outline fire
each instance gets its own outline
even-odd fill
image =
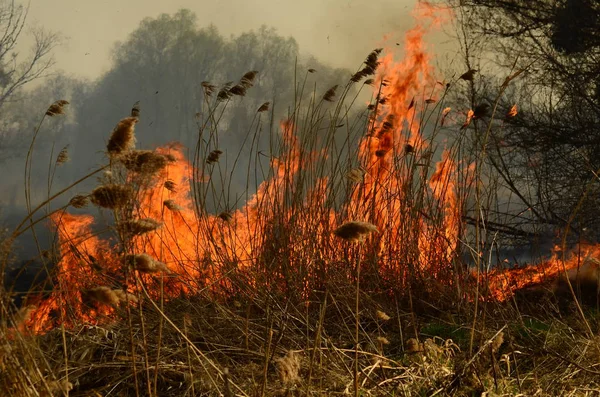
[[[346,196],[341,197],[332,191],[335,177],[320,173],[320,160],[332,154],[324,152],[307,152],[300,143],[296,120],[285,121],[279,126],[284,149],[271,163],[272,175],[264,180],[244,206],[230,213],[208,214],[193,198],[190,186],[208,181],[185,157],[181,146],[171,145],[157,149],[155,153],[170,161],[147,181],[136,182],[134,174],[126,176],[126,184],[137,187],[130,212],[116,213],[116,223],[125,219],[155,219],[157,228],[127,239],[117,232],[104,239],[92,230],[94,218],[88,215],[72,215],[63,210],[51,217],[58,233],[61,257],[56,266],[56,285],[51,295],[42,301],[27,324],[35,333],[51,329],[61,322],[67,325],[107,321],[119,308],[110,304],[86,302],[86,292],[99,287],[104,291],[119,289],[122,297],[141,293],[142,285],[154,299],[163,291],[166,297],[203,292],[231,294],[239,287],[234,280],[243,279],[246,285],[307,297],[312,290],[326,284],[329,277],[353,279],[355,263],[365,266],[364,274],[380,281],[383,288],[401,288],[411,280],[441,280],[447,285],[451,277],[462,226],[458,176],[470,173],[470,166],[455,159],[451,150],[445,150],[432,173],[429,168],[434,154],[419,122],[419,110],[414,98],[425,97],[424,86],[428,89],[426,98],[441,97],[443,86],[437,84],[423,40],[425,30],[419,25],[406,34],[404,59],[396,62],[391,52],[381,59],[374,85],[376,101],[367,129],[358,146],[357,161],[360,167],[347,182]],[[366,221],[378,228],[363,244],[364,250],[352,250],[350,244],[332,234],[336,227],[347,221]],[[505,293],[519,287],[529,272],[523,271],[489,273],[490,286],[496,298],[505,299]],[[168,270],[150,274],[134,270],[123,258],[133,254],[145,254],[166,266]],[[211,152],[208,167],[218,162],[221,152],[217,148]],[[420,10],[426,16],[434,15],[432,9],[425,7]],[[559,262],[552,262],[547,270],[558,271]],[[125,305],[136,305],[137,301],[125,299]]]

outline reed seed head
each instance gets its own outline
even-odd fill
[[[123,208],[133,197],[133,190],[130,186],[115,184],[105,184],[94,189],[91,193],[91,202],[96,205],[104,208],[113,209]]]
[[[323,96],[323,100],[330,102],[333,102],[334,100],[335,94],[338,87],[338,85],[336,85],[327,90]]]
[[[135,236],[145,234],[154,231],[163,225],[162,223],[150,218],[141,218],[143,219],[127,220],[122,221],[117,225],[117,229],[126,235],[131,236]]]
[[[88,204],[88,197],[83,195],[77,195],[73,197],[70,200],[68,204],[74,208],[78,209],[86,207]]]
[[[161,272],[170,273],[170,271],[164,263],[157,261],[149,255],[144,253],[145,254],[138,254],[126,255],[124,259],[125,264],[142,273],[156,273]]]
[[[171,180],[168,180],[164,182],[164,188],[171,192],[176,192],[176,184],[175,182]]]
[[[69,159],[68,149],[69,145],[66,145],[59,153],[57,157],[56,162],[57,165],[61,165],[69,161],[70,157]]]
[[[107,150],[110,156],[118,155],[125,151],[132,150],[135,146],[135,124],[138,122],[138,118],[134,117],[128,117],[121,120],[114,129],[107,145]]]
[[[338,237],[351,242],[361,242],[365,240],[367,236],[373,232],[377,232],[378,230],[376,226],[372,224],[367,222],[357,221],[352,221],[346,223],[339,227],[333,233]]]
[[[133,150],[123,153],[119,158],[119,159],[126,169],[133,172],[147,176],[151,176],[154,175],[166,167],[168,160],[164,155],[148,150]]]
[[[68,104],[69,104],[69,102],[65,100],[57,100],[51,105],[50,105],[45,114],[48,116],[52,117],[56,115],[59,115],[64,114],[64,106]]]
[[[285,356],[276,359],[276,365],[277,373],[282,384],[286,387],[290,387],[297,383],[300,379],[300,370],[301,364],[299,355],[295,351],[289,350]]]
[[[174,200],[168,199],[169,200],[164,200],[164,202],[163,203],[166,208],[172,211],[181,211],[183,208],[177,204],[176,203]]]

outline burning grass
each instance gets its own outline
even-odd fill
[[[406,35],[406,58],[398,62],[380,48],[369,54],[361,69],[346,82],[324,91],[298,92],[297,105],[282,122],[270,145],[268,171],[257,166],[255,174],[265,174],[243,205],[226,201],[231,162],[211,118],[252,88],[257,71],[246,72],[235,85],[203,83],[205,97],[197,119],[199,127],[198,143],[189,162],[177,144],[152,150],[136,150],[134,128],[141,114],[138,103],[113,130],[106,149],[107,164],[87,177],[103,172],[100,185],[87,194],[73,197],[69,206],[82,209],[89,201],[110,215],[112,235],[94,233],[92,215],[72,215],[63,207],[35,221],[51,218],[57,233],[56,251],[42,259],[55,258],[51,289],[27,295],[23,309],[13,307],[8,290],[2,297],[1,388],[10,395],[68,394],[73,395],[302,395],[306,394],[439,395],[556,393],[597,387],[598,322],[578,305],[579,317],[556,311],[538,321],[543,330],[531,329],[531,321],[540,311],[539,305],[527,306],[515,291],[542,283],[562,270],[588,264],[585,274],[594,274],[598,252],[551,261],[530,271],[490,269],[477,260],[477,271],[471,271],[458,255],[466,247],[479,254],[480,241],[472,249],[463,216],[475,199],[471,187],[483,183],[472,164],[476,156],[465,154],[462,132],[491,115],[489,107],[466,111],[468,121],[462,125],[443,102],[450,85],[438,85],[422,41],[423,30],[416,28]],[[373,90],[373,103],[350,116],[355,90]],[[247,136],[258,141],[269,102],[262,104]],[[444,150],[435,150],[442,124],[456,132],[456,140],[446,142]],[[20,226],[26,225],[43,203]],[[475,74],[460,77],[471,82]],[[369,83],[357,84],[368,75]]]

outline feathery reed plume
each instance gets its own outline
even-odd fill
[[[246,95],[247,88],[244,86],[240,84],[238,84],[229,89],[229,92],[231,95],[244,96]]]
[[[461,126],[461,130],[463,130],[467,128],[470,124],[474,116],[474,111],[470,109],[467,113],[467,116],[465,121],[463,125]]]
[[[500,332],[492,341],[490,346],[492,354],[494,354],[499,350],[501,346],[504,342],[504,333]]]
[[[116,209],[124,207],[133,197],[133,190],[130,186],[115,184],[107,184],[98,187],[92,191],[90,195],[92,203],[103,208]]]
[[[333,102],[335,94],[336,89],[337,91],[338,85],[334,85],[334,86],[327,90],[323,96],[323,100],[330,102]]]
[[[250,71],[244,74],[240,81],[240,85],[241,85],[246,88],[249,88],[253,86],[254,80],[259,72],[255,70],[254,71]]]
[[[232,215],[230,212],[226,211],[219,213],[218,216],[222,220],[227,222],[231,220],[233,216]]]
[[[203,81],[202,83],[201,81],[201,85],[204,89],[205,95],[211,97],[215,90],[216,90],[216,86],[207,81]]]
[[[346,175],[347,178],[352,181],[356,183],[359,183],[363,181],[365,172],[363,169],[359,168],[355,168],[355,169],[350,170]]]
[[[139,120],[135,117],[128,117],[121,120],[114,129],[107,145],[107,150],[110,156],[118,155],[125,151],[133,149],[135,145],[135,139],[134,130],[135,125]]]
[[[54,102],[54,103],[50,105],[45,114],[48,116],[52,117],[52,116],[64,114],[64,106],[68,104],[69,104],[69,102],[65,100],[58,100]]]
[[[362,78],[366,76],[366,75],[363,70],[360,70],[352,75],[350,79],[350,81],[355,82],[355,83],[360,81]]]
[[[269,110],[269,108],[270,102],[265,102],[258,108],[257,112],[264,112]]]
[[[141,111],[140,108],[140,101],[136,101],[133,106],[131,110],[131,117],[139,118],[140,116]]]
[[[369,79],[365,80],[363,84],[368,85],[372,85],[374,82],[374,80],[372,79]]]
[[[394,127],[394,123],[395,117],[392,113],[386,117],[386,119],[383,123],[381,128],[378,134],[378,137],[380,137],[386,133],[390,132]]]
[[[154,175],[167,166],[167,160],[165,156],[149,150],[133,150],[123,153],[118,159],[124,166],[129,171],[149,176]]]
[[[219,160],[220,156],[223,152],[220,150],[217,149],[210,152],[206,160],[206,161],[207,164],[211,164],[216,162]]]
[[[135,302],[138,300],[134,295],[127,293],[120,289],[112,289],[106,286],[100,286],[84,291],[84,295],[98,302],[114,307],[118,306],[122,302],[128,301]]]
[[[382,311],[378,310],[376,312],[377,318],[383,321],[387,321],[391,319],[391,317],[386,313]]]
[[[129,236],[135,236],[151,232],[157,229],[162,226],[162,223],[150,218],[141,218],[143,219],[127,220],[122,221],[117,225],[117,229],[123,233]]]
[[[124,256],[124,263],[129,266],[138,271],[144,273],[154,273],[161,272],[170,273],[170,271],[164,263],[157,261],[149,255],[144,253],[145,254],[132,254]]]
[[[181,211],[183,208],[177,204],[176,203],[174,200],[168,199],[169,200],[164,200],[163,203],[166,208],[172,211]]]
[[[441,122],[440,120],[440,125],[443,126],[445,122],[445,120],[448,114],[450,113],[451,109],[450,107],[447,107],[443,109],[442,113]]]
[[[466,72],[462,74],[459,78],[460,79],[467,81],[473,81],[474,79],[475,73],[478,71],[475,69],[471,69]]]
[[[390,343],[388,339],[382,336],[378,336],[377,339],[377,340],[381,347],[385,345],[389,345]]]
[[[364,62],[365,66],[360,72],[363,77],[369,76],[375,74],[376,70],[379,65],[378,58],[382,51],[382,47],[374,50],[369,54]]]
[[[59,153],[57,157],[56,162],[57,165],[61,165],[69,161],[70,158],[69,157],[68,151],[69,145],[67,144]]]
[[[338,237],[351,242],[363,242],[370,233],[378,231],[377,227],[371,223],[359,221],[350,221],[337,228],[333,233]]]
[[[171,180],[168,180],[164,182],[164,188],[171,192],[176,192],[176,184],[175,182]]]
[[[518,105],[514,104],[507,113],[506,116],[506,118],[512,118],[517,116],[518,112],[517,106]]]
[[[233,82],[227,82],[221,89],[217,94],[217,98],[219,101],[223,101],[227,100],[231,98],[232,94],[230,91],[231,87],[232,89]]]
[[[74,208],[78,209],[86,207],[88,204],[88,197],[83,195],[77,195],[73,197],[70,200],[68,204]]]
[[[290,349],[285,356],[276,359],[276,365],[277,373],[282,384],[286,387],[291,387],[300,380],[300,358],[298,354]]]

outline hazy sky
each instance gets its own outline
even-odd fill
[[[31,0],[30,21],[54,31],[60,32],[69,39],[56,52],[57,67],[67,72],[92,78],[107,70],[110,64],[110,51],[115,41],[125,40],[128,34],[136,29],[142,19],[157,16],[161,13],[173,13],[182,8],[188,8],[197,14],[199,27],[214,23],[221,33],[227,36],[258,28],[262,24],[275,27],[282,35],[295,37],[304,53],[309,52],[333,66],[342,66],[354,69],[370,51],[380,45],[385,34],[392,34],[391,39],[401,41],[404,33],[413,23],[410,12],[417,0],[201,0]]]

